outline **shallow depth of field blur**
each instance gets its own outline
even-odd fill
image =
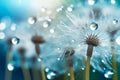
[[[84,80],[87,57],[87,51],[88,45],[85,39],[92,35],[99,40],[98,46],[95,46],[90,60],[90,72],[88,72],[90,76],[90,80],[120,80],[120,67],[119,69],[120,63],[120,0],[0,0],[0,80],[42,80],[41,65],[42,63],[42,68],[45,75],[46,80],[70,80],[71,73],[69,72],[67,63],[72,63],[73,72],[75,80]],[[33,39],[32,39],[34,35],[38,36],[42,36],[44,40],[43,43],[39,44],[38,50],[40,51],[40,54],[36,54],[36,47],[37,43],[34,43]],[[67,62],[67,57],[65,54],[65,49],[71,47],[75,50],[74,54],[72,57],[73,61]],[[20,48],[24,49],[25,53],[20,52]],[[113,76],[117,74],[117,79],[113,79]],[[113,61],[113,52],[116,56]]]

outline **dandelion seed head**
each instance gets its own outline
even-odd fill
[[[42,43],[46,42],[45,41],[42,36],[38,36],[36,35],[32,37],[32,42],[36,44]]]
[[[97,35],[91,34],[87,36],[85,40],[85,43],[89,45],[98,46],[100,43],[98,38]]]

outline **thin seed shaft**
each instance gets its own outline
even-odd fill
[[[88,45],[87,54],[87,58],[85,71],[85,80],[91,80],[89,79],[90,75],[89,72],[90,74],[90,60],[92,55],[93,49],[93,45]]]
[[[93,45],[88,45],[87,53],[88,54],[86,55],[91,57],[92,55],[93,49]]]
[[[73,67],[69,67],[70,76],[70,80],[74,80],[74,72]]]
[[[6,70],[5,76],[5,80],[11,80],[11,75],[12,75],[11,71],[8,71],[7,66],[8,64],[11,60],[11,50],[9,50],[6,56],[6,68],[5,72]]]
[[[25,80],[31,80],[29,71],[26,67],[26,66],[25,62],[22,63],[22,67],[23,75]]]
[[[44,68],[42,61],[40,61],[40,66],[41,70],[42,80],[46,80],[46,78]]]
[[[32,70],[33,80],[40,80],[39,73],[38,75],[38,70],[36,68],[36,64],[35,66],[36,61],[36,57],[33,57],[32,60]]]
[[[40,65],[41,71],[42,80],[46,80],[46,78],[44,68],[42,61],[40,61]],[[40,55],[40,51],[39,44],[36,44],[35,46],[37,55],[39,56]]]
[[[89,77],[90,77],[89,72],[90,74],[90,58],[92,57],[88,56],[87,55],[87,59],[85,71],[85,80],[90,80]]]
[[[116,51],[114,44],[114,42],[113,40],[111,48],[112,52],[112,67],[117,73],[117,69],[116,58],[116,53],[115,55]],[[118,80],[118,77],[116,72],[113,76],[112,80]]]

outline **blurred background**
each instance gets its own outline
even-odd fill
[[[42,62],[43,68],[44,73],[45,71],[45,76],[46,80],[69,80],[69,78],[64,78],[65,75],[70,76],[69,72],[66,71],[66,67],[64,51],[65,47],[71,46],[75,48],[74,62],[73,65],[74,70],[75,80],[83,80],[85,67],[86,55],[86,45],[82,44],[84,32],[86,34],[93,33],[97,34],[100,32],[102,33],[101,37],[108,42],[101,44],[104,49],[100,48],[96,49],[93,53],[94,55],[91,61],[90,72],[90,80],[112,80],[113,74],[118,74],[118,80],[120,80],[120,72],[119,68],[120,64],[120,30],[119,32],[120,26],[120,0],[0,0],[0,80],[43,80],[41,71],[40,62]],[[116,51],[116,58],[115,62],[117,63],[117,71],[111,68],[112,63],[111,60],[112,53],[110,49],[111,47],[109,34],[106,32],[113,32],[116,31],[114,38]],[[35,34],[41,36],[45,39],[41,41],[41,37],[39,43],[44,43],[39,45],[38,49],[41,51],[36,52],[35,47],[37,43],[32,39]],[[86,28],[82,33],[81,26]],[[30,78],[25,79],[26,76]],[[92,24],[92,27],[88,26]],[[105,56],[108,56],[104,59],[104,58]],[[100,53],[101,55],[97,55]],[[89,28],[84,27],[86,26]]]

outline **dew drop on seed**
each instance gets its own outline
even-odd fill
[[[28,23],[31,24],[35,24],[37,20],[36,17],[29,17],[28,19]]]
[[[73,10],[73,8],[72,7],[68,7],[67,10],[68,12],[72,12]]]
[[[105,70],[104,77],[107,78],[112,78],[114,74],[114,71],[112,70]]]
[[[4,39],[5,37],[5,33],[4,32],[0,32],[0,39]]]
[[[13,65],[9,63],[7,66],[7,68],[9,71],[13,71],[14,70],[14,66]]]
[[[45,21],[44,23],[43,21],[43,27],[46,28],[49,26],[49,22]]]
[[[93,31],[98,29],[98,24],[94,22],[93,21],[90,25],[90,29]]]
[[[13,37],[12,40],[12,44],[16,45],[20,43],[20,39],[16,37]]]
[[[6,27],[6,23],[2,22],[0,24],[0,30],[4,30]]]
[[[56,75],[56,71],[49,69],[47,73],[47,77],[49,80],[54,79],[54,78],[57,74]]]
[[[113,19],[113,24],[117,24],[118,22],[118,20],[117,19]]]
[[[54,29],[50,29],[50,33],[54,33]]]
[[[96,71],[97,70],[93,69],[92,72],[95,73]]]
[[[72,74],[69,73],[66,75],[70,76]]]
[[[116,42],[119,46],[120,44],[120,36],[118,36],[116,40]]]

